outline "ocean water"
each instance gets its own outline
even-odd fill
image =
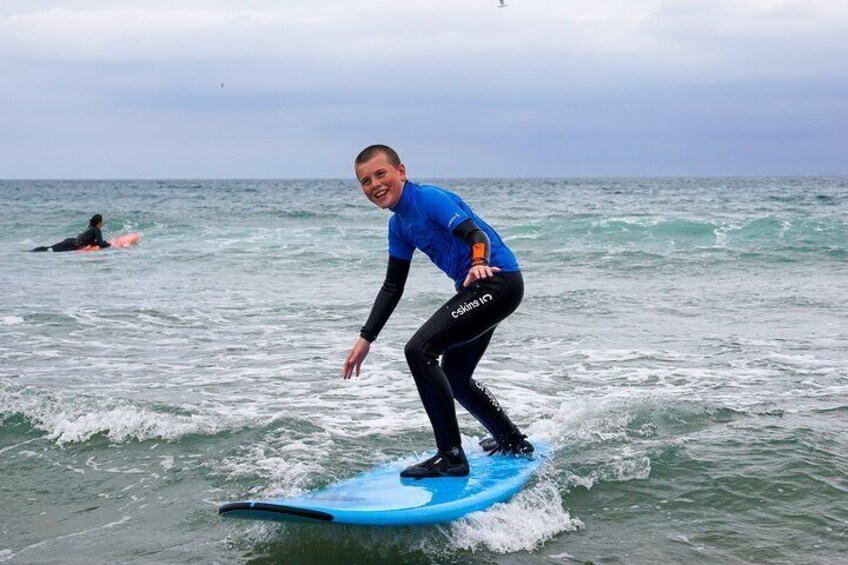
[[[391,530],[221,521],[215,507],[226,501],[294,493],[358,473],[372,465],[433,448],[432,437],[403,358],[404,341],[452,292],[452,283],[422,256],[416,256],[404,298],[367,359],[360,378],[344,382],[340,369],[384,277],[387,214],[367,202],[353,180],[255,181],[0,181],[0,561],[15,563],[611,563],[845,563],[848,555],[848,179],[842,178],[675,179],[438,180],[465,198],[508,241],[525,271],[526,301],[499,329],[477,373],[531,437],[552,442],[556,453],[541,475],[511,501],[449,525]],[[136,248],[88,253],[26,253],[27,249],[78,234],[95,211],[106,216],[106,236],[132,231],[144,234]],[[461,409],[459,422],[469,448],[484,431]]]

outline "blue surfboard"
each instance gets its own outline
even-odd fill
[[[234,502],[219,506],[219,514],[224,517],[256,520],[382,526],[404,526],[430,524],[452,521],[472,512],[484,510],[496,503],[506,501],[519,491],[535,471],[539,469],[551,450],[544,444],[535,444],[536,451],[530,458],[499,455],[489,456],[478,448],[467,454],[470,467],[470,476],[460,478],[450,477],[419,479],[401,479],[399,471],[414,461],[407,459],[385,464],[365,473],[306,494],[270,500]]]

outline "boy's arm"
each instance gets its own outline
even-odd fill
[[[502,270],[498,267],[490,267],[491,243],[488,236],[473,220],[469,218],[458,225],[452,232],[455,236],[465,241],[471,250],[471,266],[467,274],[462,286],[466,287],[478,280],[494,277],[494,273]]]
[[[385,280],[376,297],[369,316],[365,324],[361,329],[360,336],[369,342],[373,342],[377,337],[394,310],[402,296],[410,268],[411,261],[398,258],[390,255],[388,262]]]
[[[387,270],[385,281],[375,300],[366,324],[362,327],[359,338],[346,358],[343,369],[343,378],[350,379],[354,374],[359,375],[362,363],[368,354],[371,342],[375,340],[401,298],[407,278],[411,262],[410,260],[401,259],[390,255]]]
[[[471,263],[472,267],[479,266],[488,266],[490,262],[491,250],[491,244],[488,235],[481,229],[476,224],[473,220],[469,218],[461,223],[454,229],[452,233],[464,241],[471,248],[472,259]]]

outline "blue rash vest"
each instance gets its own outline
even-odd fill
[[[499,268],[505,272],[514,272],[520,269],[515,257],[494,229],[477,216],[459,196],[436,186],[420,185],[407,181],[398,204],[392,209],[394,213],[388,224],[388,251],[391,256],[404,260],[411,260],[415,248],[424,252],[436,266],[454,280],[457,287],[461,286],[471,266],[471,250],[463,240],[453,235],[453,230],[467,219],[472,219],[478,227],[486,233],[490,240],[490,266]]]

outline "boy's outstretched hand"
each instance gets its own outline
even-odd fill
[[[494,273],[502,270],[498,267],[491,267],[484,265],[479,265],[471,267],[462,286],[466,287],[478,280],[489,278],[493,277]]]
[[[362,363],[369,352],[370,348],[370,342],[365,339],[360,337],[355,343],[344,364],[343,375],[344,379],[350,379],[353,375],[354,369],[357,377],[359,376]]]

